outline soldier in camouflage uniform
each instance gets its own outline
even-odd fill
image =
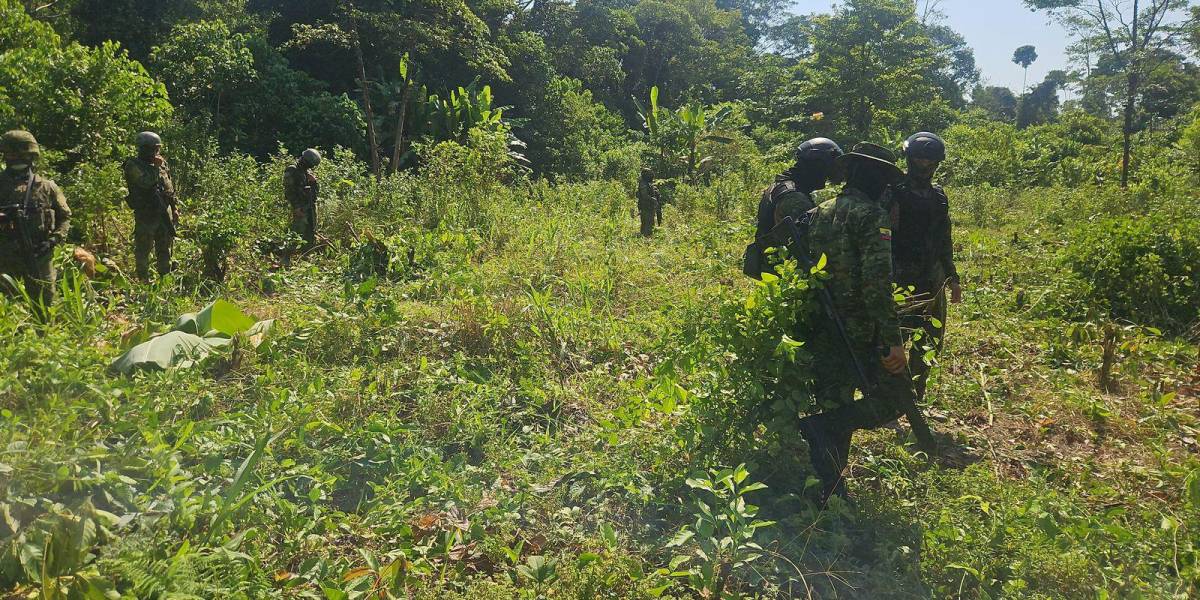
[[[902,176],[892,153],[878,145],[862,143],[840,159],[846,170],[847,183],[839,196],[818,206],[808,230],[811,255],[827,257],[827,286],[843,318],[855,352],[875,387],[862,391],[851,362],[832,324],[822,322],[813,327],[810,349],[814,357],[814,396],[822,412],[802,419],[800,429],[809,444],[811,461],[823,485],[824,499],[832,495],[845,495],[842,473],[847,463],[854,431],[881,426],[901,416],[898,400],[912,393],[893,294],[891,234],[889,216],[881,203],[886,188]],[[854,400],[855,390],[864,392],[862,400]]]
[[[149,258],[152,248],[156,258],[156,267],[160,277],[172,271],[172,248],[179,216],[176,195],[166,160],[161,154],[162,141],[158,135],[152,132],[142,132],[136,137],[137,155],[126,160],[123,169],[128,195],[125,202],[133,210],[135,219],[134,240],[134,250],[137,276],[144,280],[149,279]]]
[[[910,362],[915,379],[918,400],[924,397],[929,370],[925,357],[929,351],[938,352],[942,346],[946,316],[946,289],[950,289],[950,302],[960,303],[962,291],[954,260],[952,232],[947,196],[941,187],[932,184],[932,178],[946,155],[945,143],[938,135],[921,131],[905,141],[903,150],[908,164],[908,173],[904,180],[890,189],[886,202],[890,207],[894,234],[893,251],[896,282],[902,289],[912,288],[914,310],[902,318],[903,332],[911,339],[916,331],[922,332],[913,343]]]
[[[54,300],[56,274],[52,262],[53,248],[63,242],[68,231],[71,214],[61,190],[53,181],[39,176],[34,172],[34,165],[40,157],[40,148],[34,136],[25,131],[9,131],[0,138],[0,147],[6,166],[0,177],[0,272],[23,282],[31,300],[35,303],[34,312],[43,317]],[[16,290],[5,289],[10,294]]]
[[[653,234],[656,223],[661,227],[662,221],[662,204],[660,195],[653,183],[653,174],[651,169],[647,167],[641,170],[637,193],[638,208],[641,227],[640,231],[642,236],[649,237]]]
[[[775,265],[767,250],[778,245],[779,240],[772,238],[770,233],[789,215],[798,223],[802,221],[805,214],[816,206],[811,196],[815,191],[825,188],[828,182],[840,178],[836,161],[844,153],[836,143],[826,138],[814,138],[801,143],[795,150],[795,162],[792,167],[775,177],[775,181],[762,192],[756,218],[755,243],[747,247],[743,260],[743,273],[758,280],[762,272],[771,272]]]
[[[756,238],[762,238],[781,222],[785,216],[792,216],[798,223],[804,214],[816,206],[812,198],[814,192],[824,188],[831,179],[837,180],[837,159],[843,155],[842,149],[833,141],[827,138],[814,138],[801,143],[795,151],[795,163],[790,169],[776,176],[774,183],[764,190],[757,213]]]
[[[291,231],[303,239],[307,248],[313,246],[316,241],[315,231],[316,223],[316,204],[319,191],[319,184],[312,170],[320,164],[322,156],[316,149],[308,149],[303,152],[297,162],[287,167],[283,175],[284,195],[291,209]]]

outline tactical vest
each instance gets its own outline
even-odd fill
[[[764,189],[757,213],[756,238],[762,238],[776,226],[775,215],[779,197],[787,193],[798,191],[796,185],[792,180],[781,179]]]
[[[902,283],[921,284],[923,280],[937,278],[931,271],[937,259],[937,245],[941,224],[949,219],[949,205],[947,196],[942,188],[935,186],[927,193],[920,193],[911,189],[908,183],[901,183],[893,188],[892,208],[893,226],[893,254],[897,280]]]
[[[19,247],[21,232],[19,228],[22,217],[32,243],[37,244],[45,241],[58,225],[51,191],[46,189],[46,180],[34,174],[32,181],[32,192],[27,192],[28,176],[23,174],[15,178],[6,172],[0,175],[0,183],[3,187],[0,200],[0,238],[9,249]]]
[[[127,182],[128,195],[125,202],[135,213],[138,218],[157,217],[161,209],[157,195],[159,186],[161,186],[165,201],[169,204],[174,204],[174,189],[166,167],[160,167],[146,162],[136,157],[127,159],[124,169],[134,168],[141,172],[143,177],[155,179],[155,185],[148,188],[132,185],[132,182]]]

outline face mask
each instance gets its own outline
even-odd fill
[[[7,161],[6,164],[8,170],[14,172],[23,172],[29,169],[31,165],[29,162],[23,161]]]
[[[916,179],[925,180],[931,179],[939,167],[939,163],[935,162],[925,165],[911,164],[909,170],[910,175]]]

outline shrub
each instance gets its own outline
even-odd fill
[[[1077,227],[1062,256],[1067,266],[1089,284],[1090,299],[1109,312],[1112,317],[1159,328],[1172,333],[1181,333],[1200,318],[1200,286],[1195,278],[1200,269],[1200,219],[1171,219],[1161,216],[1139,219],[1110,219]]]
[[[605,152],[623,147],[627,142],[625,128],[621,118],[601,104],[594,101],[591,92],[583,88],[578,79],[560,78],[551,82],[537,112],[532,115],[528,125],[518,133],[529,145],[526,155],[536,172],[574,180],[594,175],[603,168]]]
[[[26,14],[15,1],[0,0],[0,49],[0,120],[33,131],[45,146],[65,154],[67,166],[102,157],[119,157],[123,147],[136,131],[162,126],[172,114],[165,87],[154,79],[116,43],[108,42],[94,48],[74,43],[64,44],[59,36]]]
[[[693,440],[705,451],[720,456],[727,452],[734,456],[753,445],[752,439],[760,424],[765,424],[769,432],[792,431],[796,418],[813,411],[811,357],[803,341],[809,320],[817,309],[811,275],[798,267],[795,261],[787,260],[776,266],[776,275],[765,274],[745,300],[728,302],[722,307],[715,323],[702,324],[684,345],[685,351],[659,368],[656,395],[665,398],[681,394],[679,381],[683,380],[697,390],[693,405],[699,439]]]

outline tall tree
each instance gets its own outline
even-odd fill
[[[1060,103],[1058,92],[1067,82],[1067,74],[1060,70],[1050,71],[1044,81],[1022,95],[1017,110],[1017,126],[1021,128],[1053,122],[1058,118]]]
[[[1024,45],[1017,48],[1014,52],[1012,61],[1023,68],[1024,72],[1023,83],[1021,89],[1022,94],[1026,93],[1027,85],[1028,68],[1039,58],[1034,45]]]
[[[1091,48],[1098,48],[1114,60],[1125,80],[1123,119],[1123,144],[1121,178],[1122,188],[1128,185],[1137,98],[1143,76],[1156,65],[1149,58],[1155,52],[1172,48],[1181,43],[1181,35],[1190,23],[1185,10],[1189,4],[1189,0],[1023,0],[1030,8],[1048,11],[1074,31],[1077,36]]]
[[[863,140],[888,130],[940,127],[946,125],[951,109],[935,76],[951,66],[948,57],[917,18],[916,5],[912,0],[847,0],[828,15],[816,15],[811,18],[810,55],[799,64],[800,92],[807,97],[808,114],[822,112],[848,140]]]
[[[275,12],[277,24],[288,26],[281,34],[285,46],[299,53],[297,62],[315,70],[332,81],[340,77],[346,91],[353,89],[358,95],[365,114],[369,157],[374,175],[382,176],[381,123],[377,118],[373,93],[377,76],[399,72],[401,60],[406,55],[425,72],[442,74],[443,80],[429,82],[436,87],[455,87],[467,82],[450,78],[455,68],[467,67],[474,73],[502,80],[507,78],[508,59],[491,40],[489,28],[472,10],[465,0],[338,0],[331,2],[320,0],[253,0],[252,7],[263,13]],[[354,66],[349,75],[344,66],[348,63]]]
[[[755,44],[762,42],[768,37],[782,19],[788,15],[787,8],[790,3],[786,0],[716,0],[716,7],[725,10],[735,10],[739,12],[747,34]]]

